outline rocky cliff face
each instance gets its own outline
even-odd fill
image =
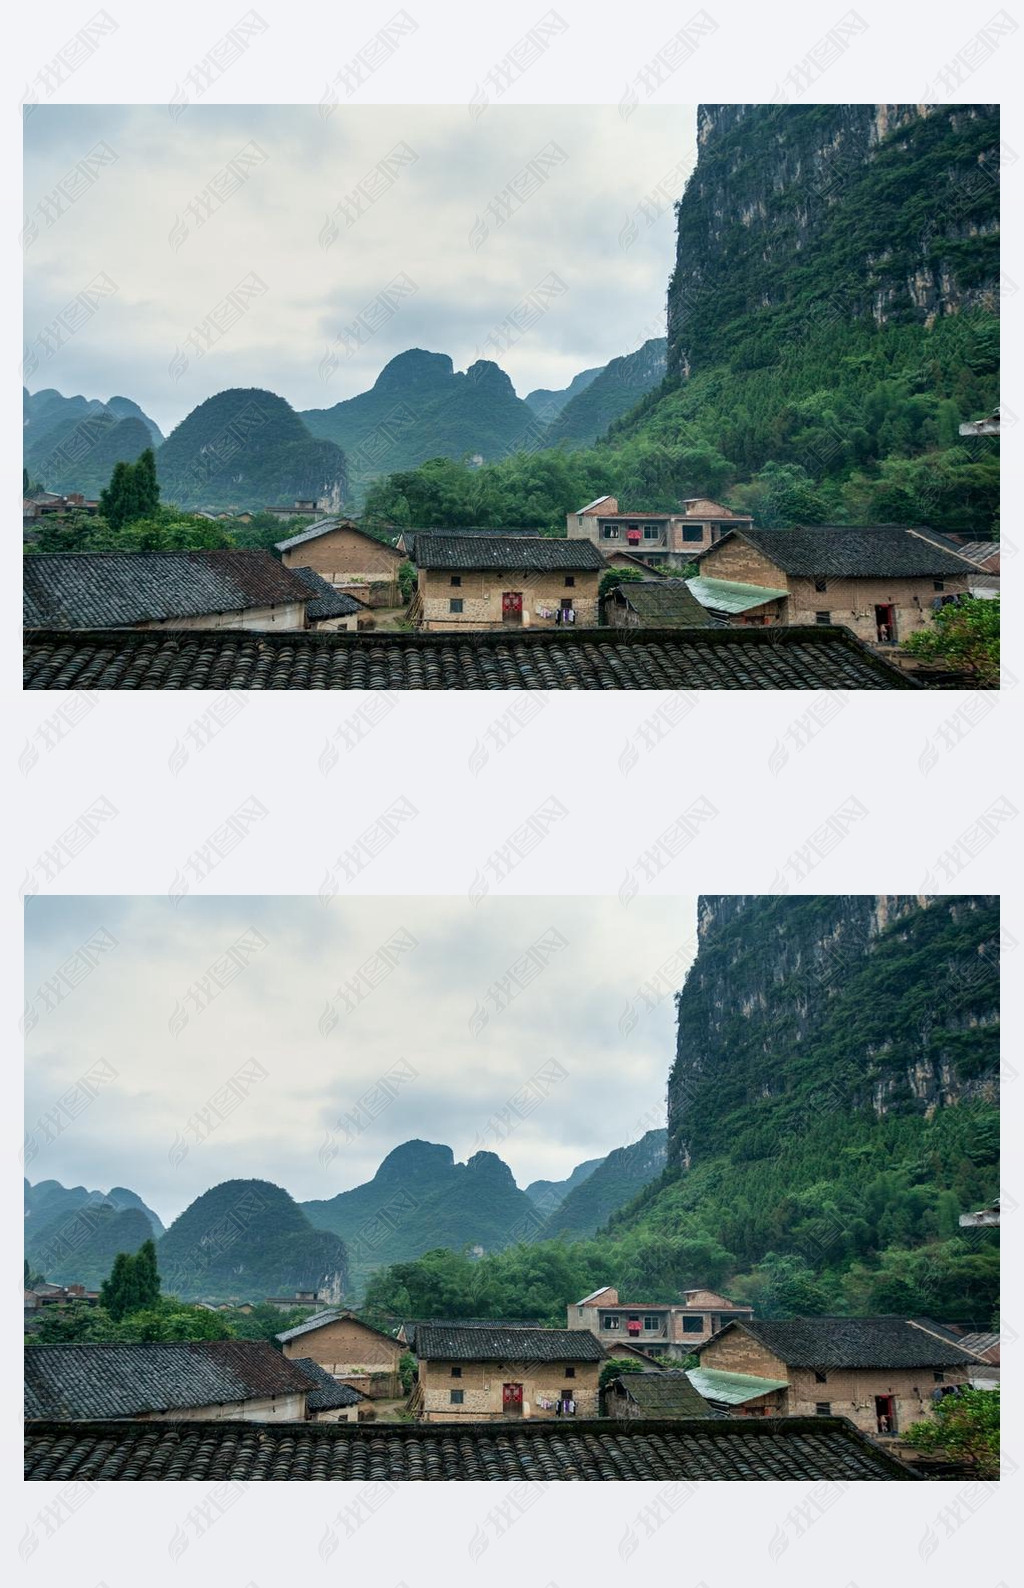
[[[853,105],[774,106],[705,104],[698,109],[698,161],[679,208],[676,264],[668,295],[669,375],[681,379],[734,350],[778,310],[814,303],[816,315],[870,316],[879,326],[895,319],[924,321],[975,306],[996,310],[999,115],[995,106]]]
[[[924,1113],[974,1098],[997,1101],[999,902],[987,896],[944,897],[855,895],[793,897],[703,896],[698,903],[699,952],[678,999],[677,1050],[668,1088],[670,1166],[684,1168],[705,1152],[722,1149],[745,1130],[775,1133],[799,1128],[812,1114],[839,1109]]]

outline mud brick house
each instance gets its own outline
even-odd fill
[[[752,1319],[732,1323],[699,1348],[701,1370],[772,1381],[777,1387],[760,1393],[735,1409],[750,1415],[845,1417],[871,1436],[897,1434],[930,1414],[934,1401],[952,1386],[966,1382],[979,1359],[969,1352],[896,1315],[865,1318],[832,1317],[768,1321]],[[713,1398],[712,1387],[697,1374],[694,1384],[707,1396]]]
[[[881,690],[923,687],[842,628],[804,627],[761,629],[718,628],[661,630],[606,629],[508,630],[464,633],[456,646],[450,634],[283,634],[153,635],[116,630],[31,632],[24,638],[23,675],[25,689],[285,689],[352,690],[494,689],[613,690],[646,689],[772,690],[776,689]]]
[[[417,594],[410,613],[425,631],[452,631],[595,626],[598,620],[598,585],[605,566],[599,551],[592,543],[536,536],[460,535],[455,533],[423,535],[416,537]]]
[[[292,1358],[292,1365],[310,1381],[306,1401],[306,1420],[316,1422],[349,1422],[372,1420],[375,1415],[370,1397],[355,1388],[351,1384],[340,1382],[311,1358]]]
[[[292,571],[306,586],[310,596],[306,608],[306,628],[310,630],[352,632],[357,630],[360,619],[365,621],[369,616],[369,601],[360,600],[348,591],[339,589],[309,567],[296,567]]]
[[[920,1476],[840,1418],[760,1420],[726,1418],[508,1422],[465,1424],[455,1435],[449,1426],[218,1423],[215,1427],[100,1421],[80,1424],[56,1419],[26,1429],[24,1474],[27,1481],[163,1481],[167,1482],[424,1480],[431,1481],[647,1481],[661,1484],[705,1481],[922,1481]]]
[[[295,574],[287,571],[269,552],[258,550],[190,550],[177,552],[125,553],[35,554],[24,558],[24,625],[27,630],[93,630],[98,629],[295,631],[305,627],[309,589]]]
[[[616,1288],[602,1287],[566,1309],[569,1329],[590,1331],[612,1356],[620,1342],[636,1345],[654,1358],[683,1358],[735,1320],[752,1318],[753,1311],[707,1289],[694,1289],[683,1292],[681,1303],[665,1304],[621,1303]]]
[[[396,1398],[402,1394],[398,1366],[404,1347],[399,1341],[365,1323],[348,1311],[328,1310],[312,1316],[299,1325],[276,1336],[287,1359],[310,1358],[328,1371],[335,1379],[347,1381],[373,1398]]]
[[[749,527],[752,523],[751,516],[734,514],[731,510],[707,498],[686,499],[678,513],[621,513],[616,497],[604,496],[567,515],[567,537],[589,539],[606,555],[618,549],[633,553],[652,566],[684,566],[731,529]]]
[[[363,584],[370,585],[370,605],[398,605],[398,571],[404,559],[394,547],[362,530],[349,519],[325,519],[275,545],[285,568],[310,568],[336,587]]]
[[[867,643],[895,647],[912,634],[928,626],[939,606],[969,592],[969,582],[978,569],[959,553],[937,545],[927,532],[898,526],[835,527],[815,526],[799,528],[730,530],[699,557],[699,579],[766,588],[770,598],[764,605],[739,611],[733,621],[773,624],[843,625]],[[692,592],[701,600],[700,585],[691,585]]]
[[[700,1417],[717,1415],[693,1385],[685,1371],[667,1371],[628,1373],[610,1381],[604,1390],[605,1410],[610,1417],[629,1419],[653,1418]]]
[[[688,628],[713,626],[719,621],[694,596],[683,579],[658,578],[623,583],[610,590],[604,600],[604,615],[610,626],[655,629],[682,627]]]
[[[266,1341],[227,1340],[178,1343],[90,1344],[30,1344],[25,1351],[25,1419],[29,1421],[58,1417],[64,1420],[121,1419],[212,1421],[226,1419],[236,1421],[303,1420],[307,1414],[306,1399],[314,1386],[297,1365],[288,1362]]]
[[[598,1375],[605,1352],[587,1331],[472,1326],[468,1327],[418,1324],[415,1331],[415,1352],[419,1366],[418,1405],[423,1422],[453,1422],[501,1419],[595,1417],[598,1413]]]

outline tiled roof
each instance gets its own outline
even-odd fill
[[[306,609],[307,618],[312,621],[321,621],[329,618],[354,615],[366,611],[365,604],[346,592],[337,590],[329,581],[310,568],[293,568],[288,570],[299,578],[313,597],[309,602]]]
[[[414,559],[416,542],[419,537],[454,536],[460,538],[480,536],[524,537],[534,539],[538,537],[538,529],[521,527],[459,526],[457,530],[430,528],[415,528],[403,529],[398,532],[399,536],[410,557]]]
[[[327,518],[316,522],[302,531],[287,539],[275,544],[277,550],[283,551],[312,540],[319,538],[340,528],[345,528],[376,542],[376,537],[369,536],[355,524],[349,520],[341,518]]]
[[[535,1329],[545,1327],[539,1320],[473,1319],[411,1319],[403,1321],[401,1327],[406,1341],[410,1346],[414,1345],[417,1328],[435,1327],[443,1329],[457,1328],[462,1329],[472,1328],[492,1330],[496,1328],[515,1330],[520,1329]]]
[[[917,1475],[840,1418],[706,1419],[508,1422],[441,1425],[222,1422],[50,1424],[31,1426],[26,1435],[25,1478],[31,1481],[367,1481],[435,1480],[589,1481],[816,1480],[851,1481],[920,1481]]]
[[[324,1368],[312,1359],[293,1359],[290,1364],[300,1371],[314,1386],[307,1398],[307,1410],[314,1412],[349,1407],[368,1402],[369,1398],[350,1385],[340,1383]]]
[[[565,1330],[422,1324],[416,1329],[416,1355],[422,1359],[495,1361],[594,1362],[602,1360],[605,1354],[596,1337],[588,1330]]]
[[[273,634],[237,631],[34,633],[25,637],[24,687],[46,689],[500,689],[908,689],[922,687],[875,654],[843,627],[793,627],[753,629],[709,628],[690,630],[596,629],[562,632],[446,634],[301,632]]]
[[[787,598],[787,589],[772,588],[712,578],[695,577],[685,581],[691,594],[704,608],[727,613],[736,614],[753,609],[769,601]]]
[[[696,627],[713,626],[715,621],[695,598],[683,580],[671,578],[656,578],[647,580],[624,582],[613,590],[612,600],[623,602],[633,609],[646,627]]]
[[[149,621],[200,616],[280,603],[304,602],[309,596],[303,582],[265,550],[190,550],[154,553],[31,554],[24,558],[24,624],[28,629],[107,629]]]
[[[277,1334],[276,1339],[283,1343],[331,1323],[344,1319],[358,1324],[364,1329],[396,1345],[399,1344],[391,1336],[367,1323],[349,1311],[341,1309],[328,1309],[312,1315],[295,1327]]]
[[[827,1367],[932,1368],[968,1366],[974,1359],[969,1352],[937,1338],[897,1315],[864,1318],[828,1317],[782,1320],[750,1319],[727,1325],[727,1329],[744,1329],[790,1367]],[[723,1332],[696,1349],[702,1354],[727,1332]]]
[[[84,1419],[133,1417],[148,1412],[241,1401],[262,1396],[295,1394],[309,1389],[309,1380],[266,1341],[231,1340],[144,1344],[33,1344],[25,1349],[25,1415],[27,1419]]]
[[[811,526],[786,529],[746,528],[727,532],[712,547],[699,554],[699,563],[711,573],[716,565],[716,551],[737,535],[759,550],[787,574],[796,577],[935,577],[967,573],[966,559],[937,546],[927,533],[900,526]]]
[[[598,548],[589,540],[534,536],[472,535],[463,537],[453,533],[420,537],[416,544],[416,560],[419,567],[427,569],[546,571],[595,571],[604,569],[605,563]]]
[[[646,1416],[658,1418],[665,1417],[698,1417],[710,1415],[710,1409],[703,1397],[694,1387],[684,1371],[624,1373],[619,1382],[626,1396],[635,1403]]]

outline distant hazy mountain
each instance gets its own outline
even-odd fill
[[[604,1158],[596,1158],[577,1165],[566,1180],[559,1182],[544,1180],[535,1181],[526,1187],[526,1193],[541,1212],[547,1215],[552,1214],[564,1201],[567,1195],[590,1176],[605,1162]]]
[[[494,362],[479,360],[463,373],[456,373],[450,356],[412,348],[396,356],[384,367],[371,390],[327,408],[304,411],[301,416],[314,435],[334,442],[345,451],[354,498],[358,499],[373,478],[416,466],[429,458],[475,456],[491,462],[521,447],[533,445],[540,432],[535,414],[516,394],[509,378]]]
[[[115,396],[105,402],[80,396],[66,397],[53,388],[31,394],[23,388],[23,460],[31,481],[59,494],[77,490],[94,499],[108,482],[117,461],[133,462],[149,446],[158,446],[164,440],[158,427],[133,400]]]
[[[227,389],[199,404],[172,432],[156,455],[162,500],[186,507],[258,509],[265,506],[288,506],[298,499],[325,500],[330,510],[340,511],[346,491],[346,466],[343,452],[329,440],[317,439],[285,400],[270,391],[254,389]]]
[[[159,1218],[134,1191],[121,1187],[114,1187],[108,1192],[89,1190],[82,1186],[68,1188],[55,1180],[44,1180],[33,1185],[25,1178],[24,1185],[25,1230],[35,1232],[55,1218],[72,1214],[80,1207],[108,1203],[116,1209],[132,1208],[140,1210],[147,1218],[154,1236],[162,1235],[164,1227]]]
[[[665,375],[667,339],[660,338],[647,341],[636,352],[613,360],[581,391],[570,398],[553,421],[548,432],[548,444],[553,445],[563,442],[578,446],[587,446],[605,433],[611,423],[625,414],[650,391],[659,385]]]
[[[667,1159],[667,1130],[648,1131],[639,1141],[610,1153],[597,1169],[571,1191],[549,1219],[544,1232],[544,1238],[565,1237],[569,1239],[582,1239],[594,1235],[612,1214],[627,1203],[664,1170]]]
[[[164,1292],[187,1298],[261,1301],[269,1295],[289,1295],[298,1290],[315,1290],[331,1301],[340,1301],[347,1287],[347,1264],[344,1244],[336,1235],[314,1227],[300,1207],[285,1190],[265,1180],[229,1180],[202,1194],[175,1220],[157,1245],[157,1257]]]
[[[537,389],[527,394],[524,400],[541,422],[547,424],[554,420],[570,400],[588,387],[603,370],[604,366],[599,366],[581,372],[574,377],[569,386],[561,390]]]
[[[349,1253],[353,1286],[358,1289],[372,1271],[389,1263],[407,1260],[433,1248],[446,1247],[459,1250],[467,1246],[493,1252],[520,1239],[534,1239],[541,1223],[531,1198],[516,1186],[511,1170],[496,1154],[484,1151],[472,1155],[466,1163],[456,1163],[450,1147],[413,1139],[397,1147],[384,1159],[371,1181],[329,1199],[301,1204],[313,1224],[343,1237]]]
[[[140,1207],[116,1207],[110,1202],[89,1203],[58,1213],[46,1221],[26,1226],[25,1255],[33,1272],[41,1274],[48,1282],[59,1284],[81,1283],[89,1289],[97,1289],[110,1272],[115,1256],[121,1252],[135,1253],[154,1233],[150,1220]]]

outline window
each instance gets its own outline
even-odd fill
[[[449,609],[450,613],[462,613],[464,609],[463,599],[459,598],[451,598],[449,604]]]
[[[604,1330],[611,1331],[618,1331],[620,1321],[617,1315],[606,1314],[602,1316],[601,1325]]]
[[[826,1417],[831,1416],[831,1403],[827,1402],[820,1402],[815,1404],[815,1415]]]
[[[571,1379],[575,1378],[575,1367],[570,1366],[565,1369],[565,1376],[567,1379]]]
[[[694,1333],[703,1332],[704,1328],[704,1322],[703,1315],[695,1316],[683,1316],[683,1331],[686,1333]]]
[[[460,1405],[464,1404],[464,1392],[462,1389],[454,1390],[450,1390],[450,1404],[455,1405]]]
[[[450,1376],[454,1378],[460,1378],[462,1375],[462,1370],[461,1366],[453,1366],[450,1371]]]
[[[935,1383],[945,1383],[945,1375],[943,1371],[937,1371],[933,1373],[933,1379]]]
[[[702,524],[694,525],[683,524],[682,529],[682,538],[684,542],[698,542],[704,540],[704,527]]]
[[[815,621],[817,625],[831,625],[831,615],[830,611],[816,611],[815,616]]]
[[[456,587],[460,587],[462,582],[460,575],[453,575],[450,579],[451,586]]]
[[[660,538],[662,532],[660,526],[656,525],[644,525],[644,539],[651,540]]]
[[[940,579],[935,579],[933,582],[933,589],[936,591],[944,591],[944,580]]]
[[[658,1330],[661,1325],[661,1319],[656,1315],[645,1315],[643,1321],[644,1329],[648,1331]]]
[[[814,582],[816,592],[824,592],[827,588],[827,580],[822,577],[817,577]]]
[[[827,1383],[827,1374],[820,1371],[815,1371],[815,1381],[818,1383]]]
[[[575,576],[567,576],[564,581],[565,588],[575,587]]]
[[[619,531],[618,526],[610,525],[604,525],[602,528],[602,534],[605,539],[614,539],[619,537]]]
[[[582,1318],[584,1314],[584,1308],[581,1304],[577,1308],[578,1317]]]

